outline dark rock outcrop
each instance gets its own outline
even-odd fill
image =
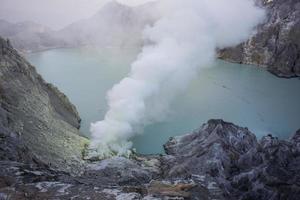
[[[102,7],[99,11],[89,18],[87,19],[80,20],[69,25],[55,33],[57,37],[64,41],[65,45],[75,47],[88,45],[101,47],[112,46],[124,47],[141,46],[143,42],[143,31],[146,26],[154,23],[159,17],[159,12],[155,12],[156,7],[156,3],[151,2],[144,5],[133,7],[122,4],[116,1],[110,1]]]
[[[256,33],[247,41],[235,47],[223,49],[219,51],[219,57],[226,60],[240,63],[253,64],[265,67],[271,72],[280,77],[289,77],[300,76],[300,4],[299,0],[258,0],[259,4],[266,9],[267,15],[266,20],[263,24],[259,25]]]
[[[57,171],[50,170],[45,167],[34,167],[20,163],[8,161],[0,162],[0,195],[14,199],[104,199],[122,199],[127,200],[142,199],[146,200],[173,199],[239,199],[243,200],[250,199],[263,200],[267,199],[276,200],[284,199],[289,200],[297,200],[300,196],[300,178],[299,174],[300,166],[300,139],[299,131],[288,141],[279,140],[269,134],[258,141],[253,133],[244,128],[219,120],[210,120],[194,133],[170,139],[165,145],[167,155],[155,156],[139,156],[135,155],[131,158],[116,157],[99,161],[94,161],[86,165],[84,174],[73,176]]]
[[[79,135],[80,119],[75,107],[69,101],[66,96],[53,86],[45,82],[32,66],[12,48],[9,41],[0,38],[0,151],[0,156],[1,160],[8,160],[29,163],[33,160],[37,160],[54,168],[66,171],[73,172],[78,171],[83,162],[81,158],[82,156],[82,151],[87,140]]]
[[[164,146],[167,152],[170,156],[164,161],[169,167],[166,173],[166,177],[174,179],[191,177],[196,182],[203,185],[210,191],[213,182],[214,184],[212,195],[217,190],[223,198],[230,199],[300,199],[300,177],[298,173],[300,169],[299,138],[299,131],[294,135],[290,141],[283,141],[269,135],[264,137],[258,142],[255,135],[245,128],[242,128],[230,123],[225,122],[221,120],[210,120],[208,123],[203,125],[201,129],[191,134],[170,139]]]

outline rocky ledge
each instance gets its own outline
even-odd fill
[[[9,199],[115,199],[133,200],[142,199],[146,200],[171,199],[252,199],[261,200],[268,199],[273,200],[282,199],[295,200],[300,198],[300,131],[296,132],[289,141],[281,140],[270,135],[263,137],[259,142],[249,130],[221,120],[210,120],[199,129],[190,134],[170,139],[164,146],[167,155],[155,155],[151,156],[135,155],[131,158],[115,157],[99,161],[90,162],[86,164],[83,174],[74,176],[44,167],[34,167],[19,162],[5,161],[0,161],[0,198]]]
[[[299,0],[257,0],[258,4],[266,9],[266,20],[257,28],[257,32],[251,36],[249,40],[235,47],[223,49],[219,51],[219,57],[226,60],[241,63],[252,64],[265,67],[272,73],[281,77],[291,77],[300,76],[300,4]]]

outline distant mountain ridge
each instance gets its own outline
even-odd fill
[[[26,21],[15,23],[11,23],[7,21],[3,20],[0,20],[0,28],[2,32],[0,33],[5,37],[14,36],[19,34],[22,32],[30,31],[32,32],[41,33],[48,32],[50,29],[46,27],[31,21]]]
[[[0,34],[2,37],[10,39],[13,46],[20,51],[24,52],[39,51],[45,50],[51,48],[59,47],[62,41],[54,36],[54,31],[49,28],[39,24],[29,21],[20,22],[16,23],[11,23],[4,20],[0,20]]]
[[[101,46],[132,46],[141,45],[142,40],[142,33],[146,25],[151,24],[158,18],[150,12],[148,8],[153,6],[153,3],[149,3],[141,6],[135,7],[130,7],[119,3],[115,1],[112,1],[100,9],[96,14],[89,18],[81,20],[71,24],[68,26],[57,32],[58,37],[62,37],[68,46],[94,45]]]
[[[142,45],[142,33],[145,26],[150,25],[155,22],[158,18],[157,14],[152,12],[155,8],[155,3],[152,2],[147,4],[135,7],[126,6],[115,1],[111,1],[101,8],[96,14],[89,18],[80,20],[73,23],[60,30],[56,31],[39,24],[32,22],[11,23],[4,20],[0,20],[0,36],[10,39],[14,47],[20,51],[25,52],[32,52],[41,51],[54,48],[71,47],[76,47],[88,45],[101,46],[123,46],[121,47]]]

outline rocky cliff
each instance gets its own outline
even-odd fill
[[[226,60],[240,63],[253,64],[265,67],[274,74],[281,77],[289,77],[300,76],[300,4],[299,0],[258,0],[259,4],[266,9],[266,21],[259,25],[255,34],[253,34],[249,40],[235,47],[224,49],[219,51],[219,57]]]
[[[53,86],[45,82],[42,78],[30,64],[12,48],[9,41],[0,38],[0,136],[0,156],[2,160],[8,160],[32,162],[34,160],[45,164],[57,169],[70,172],[78,171],[83,162],[81,158],[84,146],[87,141],[83,137],[79,136],[80,119],[75,108],[69,101],[66,96]]]

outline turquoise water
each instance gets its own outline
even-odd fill
[[[167,121],[147,126],[143,134],[133,139],[134,146],[139,153],[163,153],[162,145],[167,141],[169,137],[188,133],[197,128],[209,119],[214,118],[220,118],[248,128],[259,137],[266,134],[271,133],[281,138],[289,138],[300,126],[300,79],[280,79],[257,67],[229,63],[222,61],[218,61],[209,68],[203,69],[197,79],[193,81],[187,91],[174,101],[171,108],[171,114]],[[102,119],[107,109],[106,100],[106,93],[114,84],[119,82],[130,71],[130,63],[137,57],[138,49],[105,48],[100,50],[82,48],[80,49],[58,49],[32,54],[27,56],[30,62],[35,65],[39,73],[49,82],[53,83],[66,94],[77,107],[83,121],[81,130],[84,135],[89,135],[89,123]]]

